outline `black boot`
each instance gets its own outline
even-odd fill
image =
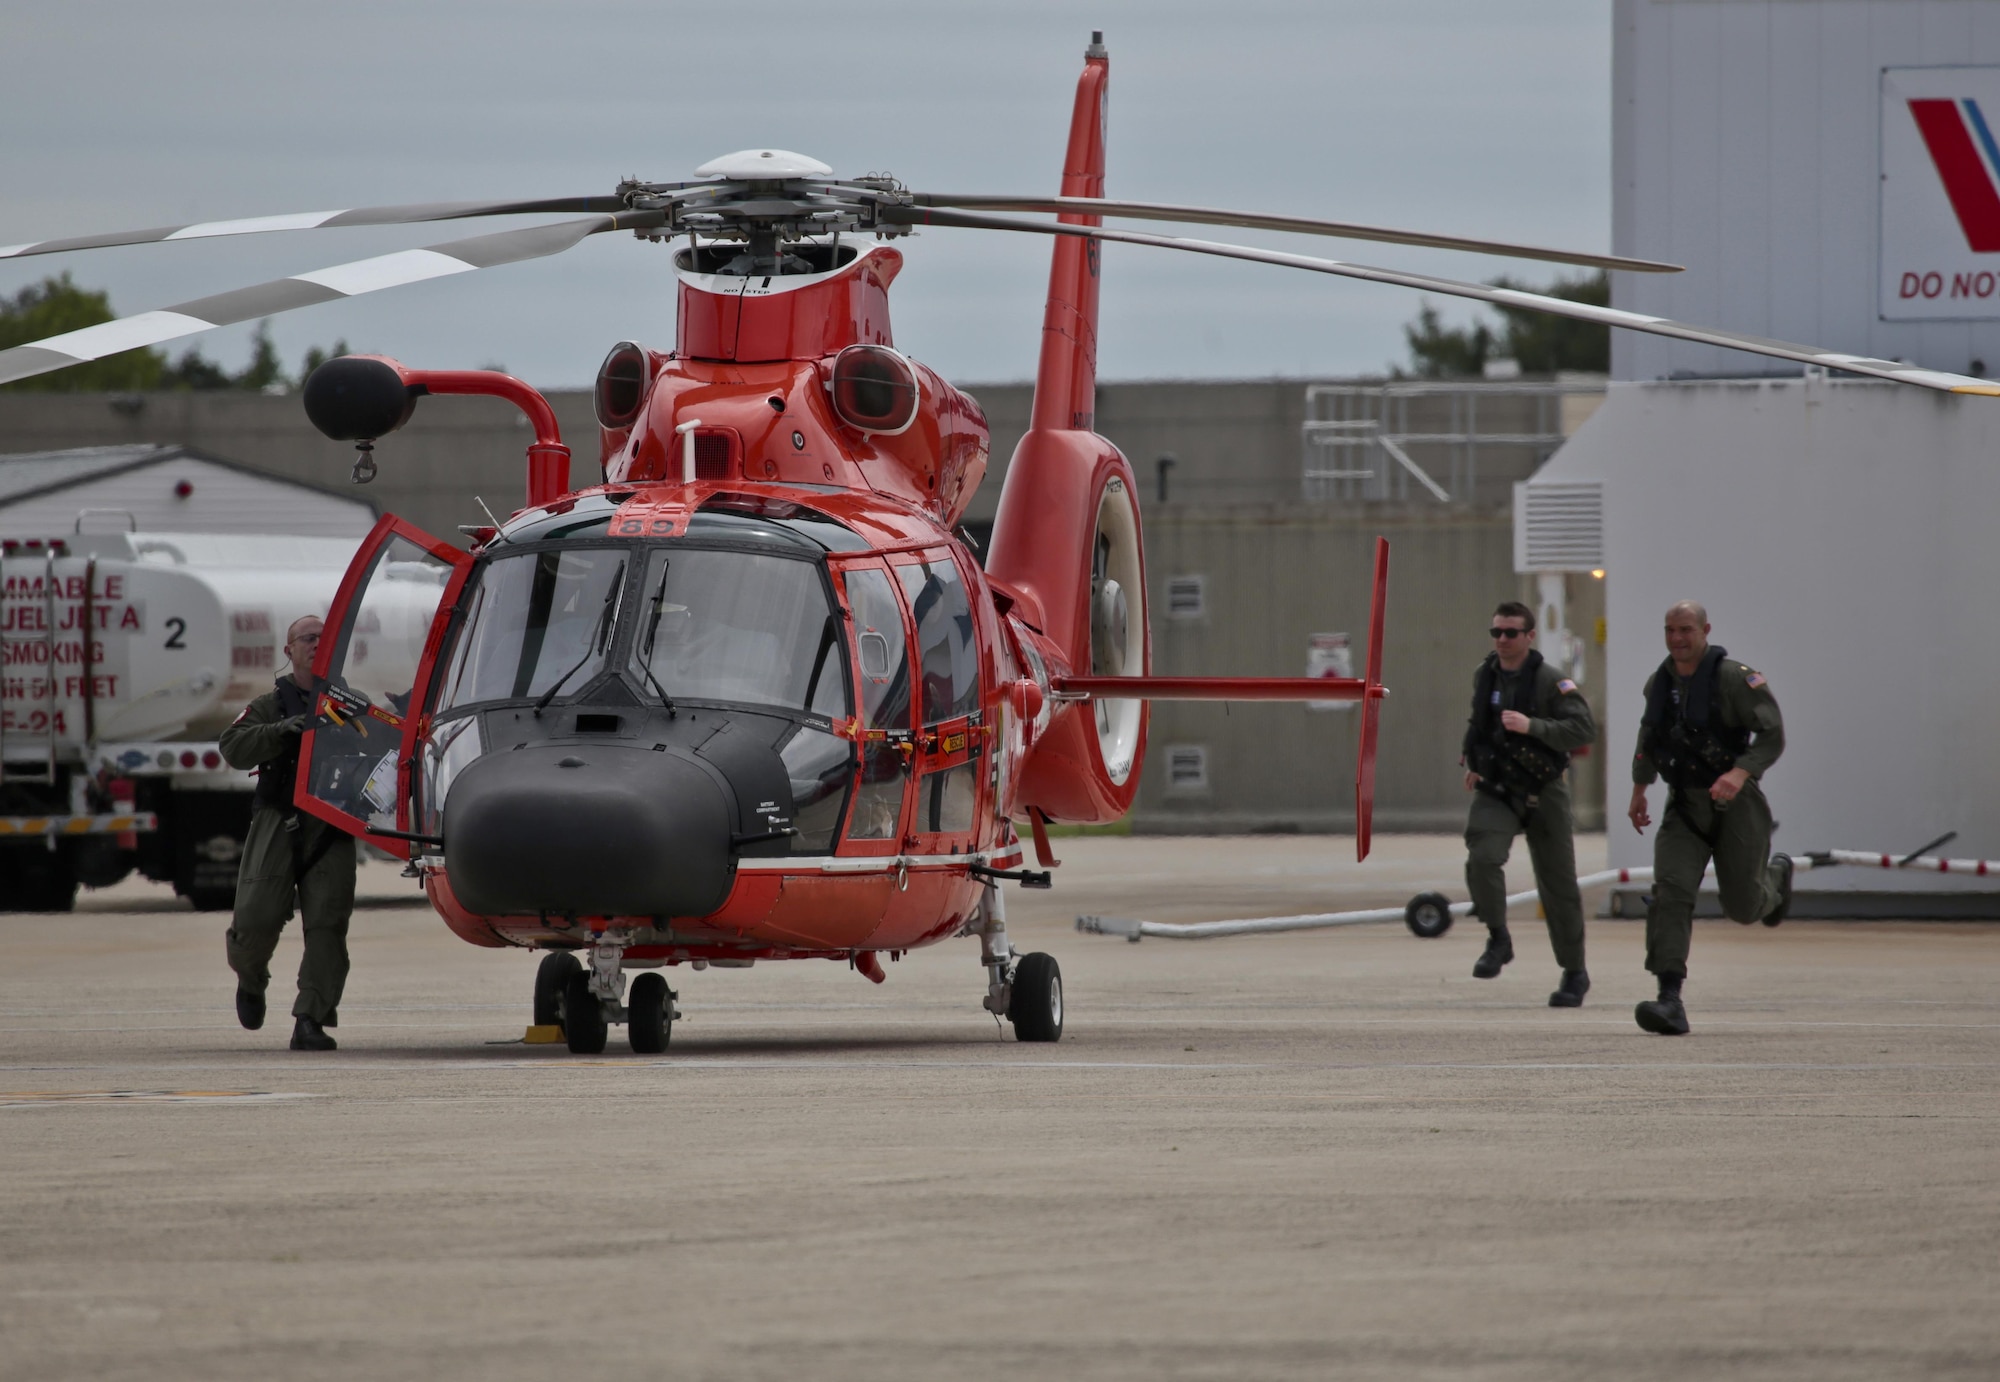
[[[251,993],[239,987],[235,996],[236,1013],[242,1028],[254,1031],[260,1029],[264,1023],[266,1015],[266,999],[262,993]]]
[[[1636,1005],[1634,1014],[1636,1022],[1642,1030],[1659,1035],[1684,1035],[1689,1033],[1690,1028],[1681,997],[1682,976],[1660,976],[1658,999]]]
[[[1780,901],[1762,920],[1766,927],[1776,927],[1786,919],[1793,901],[1794,862],[1788,853],[1775,853],[1771,858],[1781,867]]]
[[[1590,980],[1586,970],[1564,970],[1560,985],[1549,997],[1549,1006],[1560,1008],[1574,1008],[1582,1006],[1584,998],[1590,987]]]
[[[1490,928],[1487,946],[1471,970],[1474,978],[1489,979],[1497,976],[1503,967],[1515,957],[1509,932],[1503,928]]]
[[[337,1042],[319,1023],[310,1017],[298,1016],[289,1047],[295,1051],[328,1051],[337,1049]]]

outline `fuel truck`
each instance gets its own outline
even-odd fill
[[[253,806],[254,775],[228,768],[215,741],[221,730],[289,664],[281,651],[288,625],[304,615],[324,615],[359,542],[354,538],[116,531],[0,544],[0,911],[68,911],[80,887],[106,887],[133,873],[167,884],[201,910],[232,907],[238,862]]]

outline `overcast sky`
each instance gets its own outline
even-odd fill
[[[622,175],[675,181],[717,154],[754,145],[798,149],[848,174],[883,170],[924,191],[1046,193],[1056,189],[1072,93],[1092,27],[1104,28],[1112,62],[1108,195],[1365,221],[1602,251],[1609,247],[1609,4],[1602,0],[1157,0],[687,4],[622,0],[345,0],[307,5],[286,0],[0,0],[0,243],[198,220],[423,200],[609,193]],[[673,283],[664,249],[607,234],[561,256],[306,309],[271,322],[286,362],[336,338],[428,368],[501,364],[545,388],[585,384],[618,338],[672,345]],[[1420,303],[1404,290],[1115,244],[1106,250],[1099,370],[1104,378],[1328,376],[1378,370],[1405,357],[1401,329]],[[1032,372],[1049,251],[1040,239],[935,229],[902,244],[909,262],[892,295],[897,344],[963,383],[1026,379]],[[127,313],[506,223],[296,233],[0,262],[0,293],[67,269]],[[1477,280],[1507,270],[1545,282],[1551,267],[1357,243],[1208,230],[1188,232]],[[232,368],[248,353],[247,325],[193,339]]]

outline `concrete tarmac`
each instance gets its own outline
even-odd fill
[[[283,979],[262,1033],[236,1027],[218,917],[192,914],[151,884],[87,894],[74,917],[0,916],[0,1379],[856,1378],[1857,1379],[2000,1377],[2000,928],[1990,924],[1697,923],[1686,1039],[1642,1035],[1630,1007],[1649,993],[1638,922],[1591,923],[1592,994],[1580,1012],[1546,1008],[1556,969],[1532,915],[1514,920],[1519,958],[1497,981],[1472,981],[1477,925],[1425,942],[1396,925],[1195,943],[1075,935],[1079,911],[1186,920],[1379,904],[1431,886],[1462,896],[1455,840],[1390,836],[1360,869],[1346,839],[1064,839],[1056,891],[1007,893],[1016,945],[1056,954],[1066,975],[1067,1033],[1059,1046],[1020,1045],[983,1013],[975,942],[952,941],[892,965],[882,987],[826,961],[669,975],[688,1014],[665,1057],[632,1057],[618,1028],[602,1058],[520,1045],[535,958],[464,946],[385,865],[366,866],[337,1054],[290,1054]],[[275,967],[297,964],[295,927]]]

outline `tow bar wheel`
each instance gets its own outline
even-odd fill
[[[1440,893],[1428,892],[1416,896],[1406,905],[1405,918],[1409,930],[1418,937],[1429,939],[1441,937],[1451,928],[1454,920],[1449,899]]]

